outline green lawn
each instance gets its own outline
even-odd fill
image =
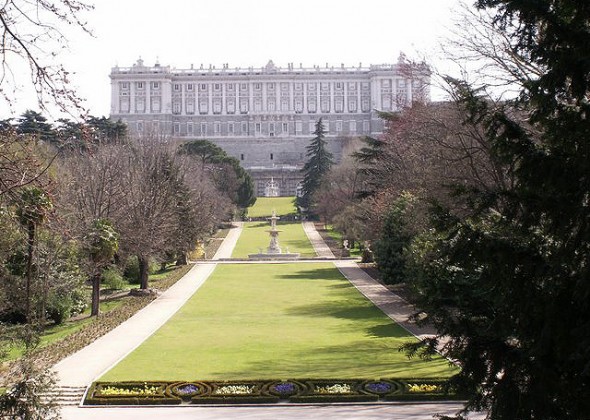
[[[285,215],[296,214],[295,201],[295,197],[258,197],[254,206],[248,209],[248,217],[258,217],[271,216],[274,209],[278,216]]]
[[[244,229],[232,254],[232,258],[247,258],[249,254],[258,253],[260,247],[265,253],[270,241],[270,236],[266,231],[270,229],[270,222],[250,222],[244,224]],[[278,238],[283,252],[287,252],[287,248],[290,253],[300,253],[302,257],[314,257],[316,254],[307,237],[300,222],[284,223],[278,221],[277,229],[281,231]]]
[[[441,358],[426,362],[417,358],[409,359],[397,350],[400,345],[415,338],[395,324],[367,300],[329,263],[286,264],[220,265],[202,287],[173,318],[145,342],[100,379],[105,381],[269,379],[276,378],[323,378],[448,377],[457,371]]]

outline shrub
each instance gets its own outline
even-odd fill
[[[56,324],[61,324],[70,317],[72,310],[73,304],[72,297],[68,294],[55,293],[51,293],[49,296],[46,308],[47,316],[51,320]]]
[[[125,266],[123,274],[126,280],[131,284],[140,284],[139,273],[139,264],[137,256],[130,256],[127,260]],[[152,260],[150,260],[149,267],[149,274],[153,274],[157,272],[160,268],[159,264]]]
[[[127,283],[121,274],[119,270],[115,267],[110,267],[105,270],[104,271],[102,276],[105,286],[110,289],[115,290],[120,290],[124,288]]]
[[[88,304],[88,295],[83,288],[77,288],[72,291],[71,295],[72,303],[70,316],[74,316],[83,312],[87,308]]]

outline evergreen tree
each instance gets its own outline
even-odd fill
[[[468,120],[484,122],[495,157],[514,171],[517,182],[493,193],[459,190],[471,205],[469,217],[456,216],[440,207],[433,214],[439,236],[413,255],[422,255],[423,269],[417,276],[416,287],[421,297],[419,303],[442,335],[449,338],[444,348],[445,355],[459,362],[462,370],[456,381],[470,391],[469,408],[489,410],[490,419],[581,419],[590,417],[590,222],[590,102],[590,43],[590,2],[571,0],[478,0],[479,7],[496,9],[495,25],[508,36],[515,51],[543,69],[539,78],[528,80],[514,106],[531,115],[526,124],[514,120],[514,107],[506,112],[490,111],[486,101],[476,96],[466,84],[456,83],[458,96],[471,112]]]
[[[302,170],[304,176],[302,188],[302,194],[298,199],[298,206],[309,210],[313,205],[313,195],[319,188],[324,177],[329,171],[333,164],[333,156],[326,148],[327,143],[325,139],[326,132],[321,117],[315,124],[314,137],[306,148],[306,155],[309,159],[305,164]]]
[[[411,230],[407,225],[406,219],[412,208],[415,198],[409,193],[404,192],[394,202],[384,220],[380,236],[374,244],[373,248],[375,261],[385,283],[390,284],[394,284],[401,283],[406,281],[406,250],[409,246],[413,237]]]
[[[17,133],[29,135],[43,141],[52,142],[56,140],[56,133],[53,127],[42,114],[31,110],[26,110],[18,120],[18,123],[16,127]]]
[[[352,156],[360,165],[358,172],[361,177],[362,186],[357,193],[358,198],[363,198],[374,195],[380,188],[384,178],[381,173],[383,166],[378,163],[386,156],[384,148],[386,143],[382,140],[367,136],[360,140],[365,144],[361,149],[353,153]]]

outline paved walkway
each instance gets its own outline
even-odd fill
[[[307,221],[302,222],[303,228],[316,253],[318,257],[323,258],[335,258],[335,256],[317,231],[313,222]]]
[[[89,407],[85,408],[67,407],[62,410],[62,416],[64,420],[123,420],[186,420],[190,419],[209,420],[231,419],[236,420],[332,420],[433,420],[433,414],[441,414],[449,416],[455,415],[460,408],[459,404],[429,403],[415,404],[361,405],[268,406],[200,407],[160,407],[138,408],[107,408]],[[483,420],[484,416],[480,414],[469,415],[469,420]]]
[[[53,368],[57,375],[58,386],[77,387],[85,387],[98,378],[115,364],[126,356],[150,336],[174,315],[200,287],[214,270],[217,264],[195,264],[191,270],[181,279],[160,296],[125,322],[84,348],[56,364]],[[226,258],[230,256],[243,227],[239,223],[236,228],[231,229],[215,255],[214,259]]]

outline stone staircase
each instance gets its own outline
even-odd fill
[[[59,406],[78,406],[81,402],[87,387],[58,386],[56,386],[49,390],[43,395],[43,399],[52,401]]]

